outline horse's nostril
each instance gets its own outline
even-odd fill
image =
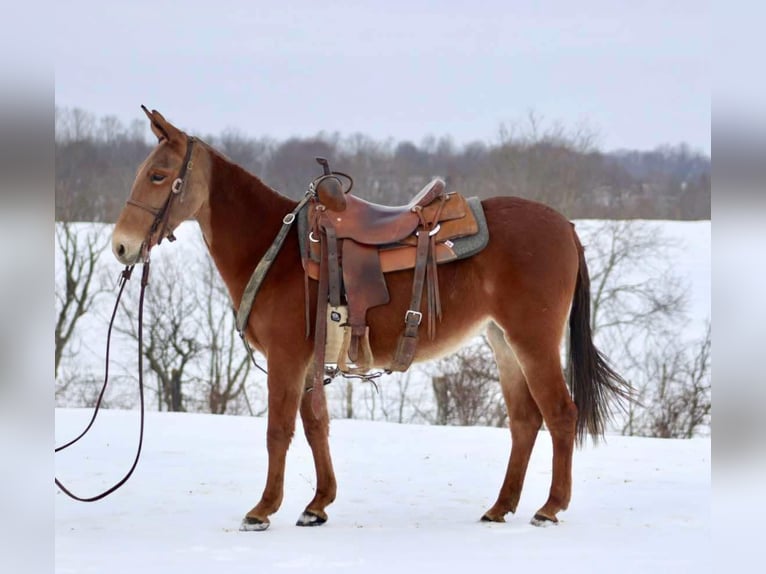
[[[117,255],[121,257],[125,255],[125,251],[126,251],[125,247],[123,244],[119,244],[117,248]]]

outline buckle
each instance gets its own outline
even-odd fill
[[[422,313],[418,311],[410,310],[408,310],[405,315],[405,323],[408,324],[411,316],[416,318],[418,320],[417,321],[416,325],[419,326],[422,320]]]
[[[430,236],[434,236],[440,231],[441,225],[439,222],[433,229],[428,232],[429,237]],[[424,231],[422,230],[417,230],[415,234],[419,236],[421,231]]]

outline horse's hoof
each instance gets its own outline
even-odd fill
[[[485,522],[504,523],[506,519],[502,516],[497,517],[493,517],[491,516],[487,513],[482,516],[480,520],[481,522]]]
[[[321,514],[312,511],[306,510],[300,516],[296,523],[297,526],[309,526],[307,527],[319,526],[327,522],[327,515],[323,513]]]
[[[542,527],[546,527],[552,524],[557,525],[559,520],[554,517],[552,518],[538,513],[531,519],[530,523],[535,526]]]
[[[246,516],[242,521],[240,527],[240,531],[261,531],[266,530],[270,526],[270,522],[267,520],[263,520]]]

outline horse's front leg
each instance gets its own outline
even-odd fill
[[[312,392],[304,392],[300,405],[300,412],[306,437],[312,451],[317,479],[315,495],[297,521],[298,526],[317,526],[325,523],[327,519],[325,508],[335,500],[337,486],[329,446],[329,417],[326,405],[326,396],[322,393],[323,407],[317,414],[312,407]],[[306,377],[306,389],[310,388],[312,377]]]
[[[294,432],[298,408],[303,390],[305,367],[298,366],[294,357],[269,355],[268,364],[268,414],[267,437],[268,467],[267,480],[260,502],[245,515],[240,530],[265,530],[270,525],[269,516],[278,510],[283,499],[284,477],[286,454]]]

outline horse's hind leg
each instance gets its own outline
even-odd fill
[[[511,338],[511,344],[526,378],[529,391],[541,412],[553,444],[553,464],[551,485],[548,499],[535,515],[531,523],[538,525],[548,522],[557,522],[557,512],[567,509],[571,495],[571,474],[577,416],[577,409],[566,386],[562,369],[558,345],[553,338],[533,338],[527,337],[518,343]]]
[[[273,360],[270,356],[268,364],[268,412],[267,435],[268,467],[266,484],[260,502],[245,515],[240,530],[265,530],[270,524],[268,517],[279,509],[283,498],[286,454],[294,432],[300,398],[303,388],[304,369],[296,376],[295,357],[283,357],[279,360]]]
[[[492,323],[487,332],[488,339],[494,353],[498,367],[501,386],[509,416],[509,422],[512,441],[512,447],[505,477],[496,502],[482,517],[483,521],[503,522],[506,513],[515,512],[518,504],[530,456],[542,422],[542,415],[530,393],[524,375],[512,349],[505,339],[504,334],[498,326]]]
[[[315,495],[297,521],[298,526],[316,526],[325,523],[327,519],[325,508],[335,500],[336,492],[336,481],[329,446],[329,416],[325,405],[320,416],[315,416],[311,404],[312,393],[304,391],[300,406],[300,412],[306,437],[312,451],[317,478]],[[307,376],[306,386],[310,385],[312,378]]]

